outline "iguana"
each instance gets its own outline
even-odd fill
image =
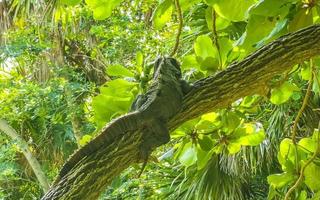
[[[157,59],[154,65],[154,71],[152,83],[147,91],[144,95],[139,95],[132,105],[131,112],[116,119],[107,125],[102,131],[103,132],[72,155],[70,157],[63,166],[54,184],[58,182],[63,177],[83,158],[95,152],[100,148],[118,135],[131,131],[136,131],[140,128],[144,127],[142,134],[142,143],[140,147],[141,155],[141,159],[146,159],[154,147],[155,148],[170,141],[170,137],[167,125],[168,120],[176,114],[180,110],[184,93],[190,89],[189,85],[181,79],[181,72],[179,63],[175,59],[171,58],[162,57]]]

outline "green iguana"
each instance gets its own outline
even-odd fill
[[[183,95],[190,89],[187,83],[181,79],[181,73],[179,64],[175,59],[162,57],[155,62],[153,79],[151,85],[145,95],[139,95],[132,105],[131,112],[114,120],[105,127],[100,135],[99,135],[73,154],[70,157],[63,166],[57,178],[54,183],[57,183],[63,177],[83,158],[95,152],[105,144],[107,144],[117,136],[130,131],[136,131],[140,128],[144,127],[142,134],[142,143],[140,147],[141,154],[141,158],[145,160],[154,148],[155,148],[170,141],[170,137],[167,125],[168,120],[176,114],[180,110],[182,102]]]

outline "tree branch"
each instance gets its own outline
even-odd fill
[[[203,79],[196,82],[193,89],[185,96],[181,111],[169,121],[168,126],[170,130],[173,130],[186,121],[219,108],[223,108],[240,98],[248,95],[259,94],[264,94],[267,90],[267,82],[273,77],[290,69],[294,65],[320,54],[320,25],[315,25],[294,33],[288,34],[261,48],[248,56],[240,62],[232,64],[225,70],[212,76]],[[127,133],[121,133],[115,138],[109,138],[108,142],[101,147],[101,149],[92,155],[83,157],[79,163],[65,176],[58,181],[42,199],[44,200],[63,199],[97,199],[111,181],[115,177],[132,164],[138,162],[139,148],[141,141],[141,131]]]
[[[26,141],[22,138],[20,136],[5,120],[1,119],[0,120],[0,131],[4,132],[7,135],[13,140],[16,140],[17,142],[18,147],[22,150],[22,152],[27,160],[38,180],[44,192],[47,192],[49,189],[49,182],[46,177],[44,172],[42,171],[41,166],[37,159],[33,156],[32,152],[29,149],[29,147]]]

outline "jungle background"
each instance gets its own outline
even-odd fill
[[[165,0],[161,1],[149,0],[0,0],[0,195],[0,199],[38,199],[45,193],[69,155],[92,139],[107,122],[123,114],[127,113],[134,98],[147,90],[153,73],[148,66],[160,55],[169,55],[178,44],[175,57],[180,61],[184,79],[191,83],[224,70],[232,63],[240,61],[246,56],[268,43],[279,37],[320,22],[320,2],[316,0],[205,0]],[[208,113],[185,123],[172,133],[170,143],[156,150],[143,173],[137,177],[142,165],[134,165],[118,176],[102,195],[102,199],[284,199],[289,194],[295,199],[320,199],[320,165],[319,146],[320,88],[320,58],[314,58],[293,66],[291,70],[276,77],[268,84],[269,90],[266,95],[256,95],[244,97],[233,103],[227,108]]]

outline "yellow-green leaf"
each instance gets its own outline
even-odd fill
[[[173,9],[173,0],[165,0],[159,4],[155,10],[154,14],[153,15],[153,23],[156,29],[161,29],[167,22],[171,20],[171,17]]]
[[[121,65],[113,65],[109,66],[106,70],[106,71],[109,76],[113,76],[128,77],[132,77],[135,75],[132,72],[123,66]]]
[[[85,1],[90,9],[93,11],[93,15],[96,20],[101,20],[105,19],[111,15],[114,8],[118,6],[123,0],[85,0]]]
[[[299,88],[295,85],[291,83],[287,82],[285,82],[278,88],[273,89],[271,92],[271,94],[270,101],[274,104],[278,105],[284,103],[289,100],[292,95],[294,91],[299,91]]]

